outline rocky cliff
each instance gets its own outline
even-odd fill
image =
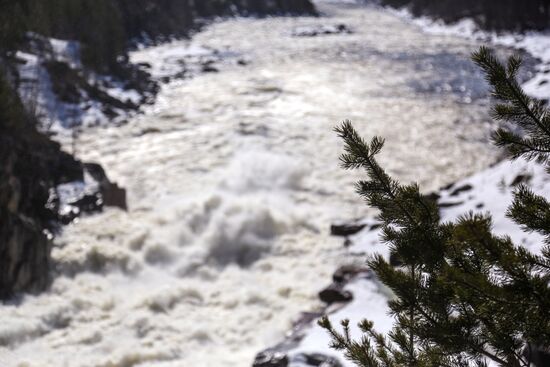
[[[61,151],[59,145],[36,131],[34,122],[24,110],[22,105],[6,79],[0,79],[0,300],[17,292],[24,291],[38,291],[44,289],[48,282],[49,258],[51,233],[57,213],[54,188],[61,183],[83,178],[81,164],[69,155]]]

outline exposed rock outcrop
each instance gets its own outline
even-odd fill
[[[62,217],[60,213],[61,205],[57,189],[60,185],[84,181],[84,165],[60,149],[59,144],[53,142],[36,130],[36,122],[25,110],[8,82],[0,77],[0,299],[6,299],[19,292],[27,291],[36,292],[45,289],[49,282],[49,263],[52,235],[58,222]],[[95,168],[98,183],[95,195],[103,195],[105,201],[125,206],[126,204],[120,189],[109,182],[102,169],[96,165],[86,165]],[[80,211],[86,211],[84,207]]]
[[[45,288],[48,282],[50,236],[47,232],[56,216],[56,205],[48,202],[53,187],[57,184],[77,178],[81,172],[76,161],[60,150],[59,146],[37,132],[6,81],[0,79],[0,298],[5,298],[19,291],[37,291]]]

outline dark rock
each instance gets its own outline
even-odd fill
[[[292,36],[299,37],[313,37],[321,35],[342,34],[349,34],[353,33],[351,29],[345,24],[339,24],[337,25],[323,25],[303,26],[295,28],[292,33]]]
[[[512,187],[520,185],[520,184],[529,182],[532,178],[532,176],[528,174],[518,174],[511,183],[510,186],[512,186]]]
[[[57,217],[59,202],[54,187],[70,179],[83,177],[80,163],[66,153],[61,151],[59,144],[50,141],[48,137],[37,132],[35,123],[25,112],[22,104],[9,84],[0,75],[0,111],[4,111],[4,116],[0,121],[0,299],[6,299],[20,292],[37,292],[45,289],[49,283],[51,234],[55,229],[54,221]]]
[[[173,76],[173,79],[184,79],[188,76],[188,72],[187,70],[183,70],[178,72]]]
[[[160,129],[153,127],[148,127],[150,128],[146,128],[140,131],[139,133],[135,134],[135,136],[141,136],[149,134],[153,134],[160,133],[161,131]]]
[[[366,224],[352,224],[347,223],[343,224],[332,224],[330,229],[331,235],[338,236],[347,236],[355,234],[361,231],[362,229],[366,227]]]
[[[300,363],[308,366],[323,367],[342,367],[342,365],[337,358],[318,353],[314,353],[308,354],[303,353],[296,356],[292,359]]]
[[[20,292],[38,292],[44,290],[48,285],[50,280],[49,276],[51,241],[44,235],[42,226],[33,218],[25,217],[16,213],[11,213],[3,207],[0,208],[0,300],[8,298]]]
[[[116,207],[121,208],[119,209],[127,210],[126,189],[119,187],[116,183],[112,183],[112,184],[108,186],[102,190],[103,199],[103,203],[105,206]]]
[[[268,350],[263,351],[256,355],[253,365],[253,367],[287,367],[289,363],[289,360],[287,355],[278,351],[270,349],[266,349]]]
[[[105,171],[102,166],[96,163],[86,163],[83,165],[86,172],[100,185],[107,183],[108,181]]]
[[[469,184],[466,184],[464,185],[454,189],[450,194],[450,196],[456,196],[463,192],[469,191],[473,189],[473,186]]]
[[[353,265],[345,265],[338,268],[334,273],[332,277],[334,282],[339,283],[346,283],[348,282],[359,274],[364,273],[368,273],[369,271],[367,268]]]
[[[91,177],[91,183],[89,179],[75,182],[69,182],[69,185],[74,184],[71,188],[63,190],[59,204],[58,219],[62,224],[68,224],[83,213],[94,213],[101,212],[104,206],[118,207],[127,211],[126,190],[111,182],[106,175],[104,169],[99,165],[95,163],[87,163],[82,165],[84,171]],[[59,186],[57,191],[61,190]]]
[[[463,204],[463,202],[439,202],[438,205],[441,208],[447,208],[457,206]]]
[[[140,62],[136,64],[139,67],[146,69],[151,69],[152,65],[150,63],[146,62]]]
[[[348,302],[352,300],[353,296],[351,292],[344,290],[342,286],[337,283],[330,284],[331,285],[319,292],[319,298],[324,302],[328,304],[339,302]]]
[[[127,211],[126,189],[119,187],[117,183],[114,183],[109,180],[103,168],[99,164],[93,163],[84,163],[84,168],[93,178],[99,185],[99,191],[101,195],[102,205],[120,208]]]
[[[435,192],[429,193],[431,194],[426,195],[427,198],[435,202],[437,202],[440,198],[441,197],[439,193]]]
[[[382,223],[376,223],[372,224],[369,228],[369,231],[372,231],[377,229],[381,227],[382,227]]]
[[[202,66],[202,72],[207,73],[215,73],[219,72],[219,69],[210,64],[206,64]]]
[[[88,194],[85,194],[77,199],[68,203],[70,205],[79,208],[79,212],[89,212],[87,213],[97,212],[101,211],[103,205],[103,201],[99,193],[92,193]]]

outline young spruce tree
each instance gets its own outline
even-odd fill
[[[396,298],[388,303],[396,323],[387,336],[376,332],[371,321],[364,320],[358,325],[363,334],[359,341],[350,337],[349,321],[342,321],[342,330],[334,327],[326,317],[319,322],[332,335],[332,347],[345,353],[346,357],[361,367],[442,366],[458,367],[496,365],[514,367],[529,367],[534,361],[534,348],[548,348],[550,343],[550,203],[543,197],[536,195],[526,186],[519,186],[507,215],[527,231],[541,233],[546,239],[546,246],[541,255],[532,254],[523,247],[514,245],[509,237],[502,237],[491,234],[491,216],[469,213],[452,223],[441,223],[437,203],[421,194],[417,184],[403,185],[391,178],[375,159],[385,141],[377,136],[369,142],[363,141],[348,120],[335,130],[345,142],[345,154],[340,158],[345,169],[365,169],[368,180],[357,182],[357,192],[373,207],[379,209],[379,218],[383,224],[382,239],[402,263],[402,268],[393,268],[380,255],[369,259],[368,264],[383,283],[394,291]],[[495,145],[505,148],[512,159],[521,157],[548,165],[550,158],[550,112],[542,103],[531,98],[523,92],[516,78],[522,60],[514,55],[503,66],[486,47],[473,54],[473,59],[483,70],[492,88],[492,94],[499,102],[492,111],[494,118],[508,123],[509,128],[500,128],[494,135]]]

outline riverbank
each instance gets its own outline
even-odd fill
[[[207,27],[191,40],[137,51],[130,57],[145,60],[165,57],[177,65],[183,49],[218,51],[212,70],[187,80],[172,80],[160,89],[157,102],[123,126],[85,129],[76,141],[78,158],[101,163],[112,178],[128,189],[128,212],[112,208],[97,216],[84,217],[66,228],[64,235],[56,240],[52,255],[57,276],[50,291],[40,296],[29,296],[0,310],[1,319],[10,321],[2,328],[1,345],[30,366],[86,365],[101,366],[168,366],[173,365],[250,366],[256,352],[281,339],[301,310],[323,307],[315,294],[337,266],[360,258],[343,248],[341,239],[328,236],[331,222],[370,215],[357,199],[351,184],[359,177],[337,169],[341,145],[331,128],[342,119],[351,118],[362,133],[383,135],[389,141],[382,161],[402,181],[416,180],[429,191],[488,167],[499,155],[485,143],[491,128],[487,111],[486,85],[467,57],[480,44],[455,37],[428,37],[418,28],[383,10],[357,5],[322,4],[323,18],[230,19]],[[350,32],[323,33],[325,29],[337,29],[343,23]],[[303,28],[320,30],[315,37],[303,36]]]
[[[332,284],[326,288],[337,292],[322,311],[304,312],[283,340],[258,354],[254,365],[259,367],[284,366],[300,367],[310,365],[309,361],[313,360],[334,367],[355,367],[353,363],[347,361],[342,353],[329,348],[331,340],[326,330],[317,325],[317,320],[324,314],[328,314],[333,325],[339,325],[341,320],[349,319],[353,337],[358,339],[362,336],[356,325],[365,318],[373,322],[376,331],[386,334],[391,330],[394,321],[388,313],[387,301],[392,298],[391,292],[359,260],[337,269],[332,278]],[[550,181],[544,165],[521,159],[513,162],[501,161],[473,175],[446,186],[431,194],[439,202],[442,221],[454,221],[460,216],[468,212],[490,214],[493,219],[493,230],[497,235],[510,236],[513,242],[524,247],[534,253],[540,253],[545,242],[543,237],[536,233],[527,233],[505,216],[508,207],[513,201],[513,193],[519,184],[527,185],[536,193],[545,197],[550,196]],[[464,19],[454,24],[446,24],[426,17],[414,18],[407,10],[384,9],[418,27],[427,35],[443,37],[460,37],[481,42],[490,47],[506,47],[528,55],[536,61],[525,76],[523,87],[528,94],[536,98],[549,101],[550,97],[548,82],[550,34],[542,32],[527,32],[523,34],[483,32],[469,19]],[[366,217],[337,226],[348,232],[339,234],[345,236],[343,243],[349,253],[363,260],[372,255],[381,254],[389,259],[388,248],[380,242],[380,229],[373,217]]]

